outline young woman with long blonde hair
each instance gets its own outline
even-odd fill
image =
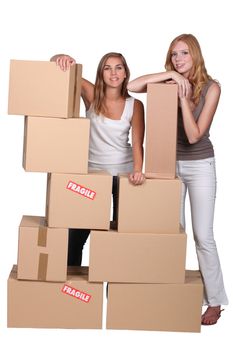
[[[144,75],[128,83],[128,90],[135,92],[146,92],[147,84],[160,82],[177,83],[179,99],[178,118],[177,163],[177,175],[182,179],[181,223],[185,228],[185,198],[188,190],[190,200],[193,231],[199,265],[204,283],[204,304],[208,306],[202,317],[202,324],[207,325],[215,324],[221,315],[221,305],[228,303],[223,281],[223,277],[213,233],[213,225],[216,190],[216,177],[214,152],[212,144],[209,138],[209,131],[220,97],[220,88],[219,83],[212,79],[207,72],[199,43],[192,34],[182,34],[174,39],[169,46],[165,64],[166,72]]]

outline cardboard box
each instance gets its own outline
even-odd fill
[[[66,118],[71,117],[79,117],[82,66],[79,64],[73,66],[65,72],[58,67],[55,62],[37,61],[11,60],[10,67],[9,89],[8,104],[8,114],[37,116]]]
[[[102,328],[103,283],[89,283],[87,280],[87,269],[83,267],[76,268],[68,271],[68,277],[65,283],[30,281],[25,281],[17,280],[17,276],[16,267],[14,267],[8,279],[8,327],[27,328],[70,328],[89,329]]]
[[[161,179],[147,179],[144,184],[137,186],[132,185],[126,176],[121,176],[119,183],[118,224],[118,232],[149,233],[166,233],[170,234],[175,233],[179,233],[181,189],[181,181],[177,178],[173,180]]]
[[[89,133],[90,129],[90,120],[83,118],[68,118],[70,119],[52,118],[25,117],[24,142],[24,147],[23,166],[26,171],[64,173],[81,173],[86,174],[88,171]]]
[[[201,277],[199,271],[186,271],[185,284],[120,284],[108,283],[108,290],[107,317],[107,323],[106,327],[109,329],[145,330],[164,331],[191,332],[200,332],[201,322],[201,313],[203,297],[203,286]]]
[[[65,281],[67,277],[67,262],[68,240],[68,230],[63,228],[50,228],[46,226],[44,217],[34,216],[23,216],[19,228],[18,255],[18,270],[17,279],[50,281]]]
[[[187,237],[184,230],[177,234],[125,233],[120,234],[116,231],[91,231],[90,240],[89,275],[89,281],[127,282],[140,283],[183,283],[185,276],[186,244]]]
[[[57,174],[53,173],[48,175],[47,196],[47,202],[46,215],[49,228],[50,227],[82,228],[89,229],[109,229],[111,212],[112,184],[112,176],[105,172],[100,171],[98,172],[90,172],[86,175],[68,174]]]
[[[177,118],[178,102],[177,85],[161,84],[148,84],[147,89],[147,100],[146,123],[146,134],[145,157],[145,169],[146,177],[157,178],[175,178],[176,170],[176,155],[177,133]]]

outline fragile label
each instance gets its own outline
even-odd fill
[[[75,297],[75,298],[80,300],[86,303],[88,303],[90,300],[91,299],[91,295],[88,294],[79,290],[69,286],[65,284],[62,289],[62,292],[68,295]]]
[[[96,193],[96,192],[90,189],[83,186],[72,181],[69,181],[66,188],[74,192],[92,200],[94,200]]]

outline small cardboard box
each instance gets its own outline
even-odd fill
[[[88,170],[89,133],[90,129],[90,121],[85,118],[72,118],[66,119],[56,118],[25,117],[24,142],[24,147],[23,166],[26,171],[65,173],[79,173],[86,174]]]
[[[203,296],[203,286],[201,277],[199,271],[186,271],[185,284],[124,284],[108,283],[108,290],[107,315],[107,323],[106,327],[109,329],[146,330],[161,331],[194,332],[200,332],[201,324],[201,315]]]
[[[102,283],[89,283],[87,280],[87,268],[83,267],[75,268],[68,270],[67,282],[63,283],[32,281],[27,281],[17,280],[16,275],[17,275],[16,266],[11,271],[8,281],[8,327],[25,328],[66,328],[89,329],[98,329],[102,328],[103,285]]]
[[[18,268],[17,279],[50,281],[65,281],[67,277],[67,261],[68,239],[68,230],[63,228],[50,228],[46,226],[44,217],[34,216],[23,216],[19,228],[18,255]]]
[[[8,103],[8,114],[19,115],[68,118],[69,117],[79,117],[81,86],[82,65],[79,64],[71,66],[71,68],[65,72],[58,67],[55,62],[37,61],[11,60],[10,65],[9,90]]]
[[[47,203],[46,212],[47,222],[49,227],[81,228],[90,229],[99,229],[108,230],[110,225],[112,189],[112,176],[106,172],[98,171],[100,172],[90,172],[86,175],[68,174],[55,174],[57,173],[48,174],[47,197]]]
[[[145,171],[146,177],[157,178],[175,178],[176,170],[176,155],[177,133],[177,120],[178,100],[177,85],[163,84],[148,84],[147,89],[147,100],[146,123],[146,134],[145,157]]]
[[[127,282],[140,283],[183,283],[185,276],[186,244],[187,237],[184,230],[177,234],[125,233],[120,234],[115,231],[91,231],[90,240],[89,277],[89,281]]]
[[[126,176],[120,176],[119,187],[118,220],[118,232],[149,233],[164,233],[168,234],[179,233],[180,219],[181,182],[179,179],[147,179],[141,186],[135,186],[131,184]]]

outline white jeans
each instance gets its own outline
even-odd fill
[[[193,232],[199,266],[204,282],[204,304],[211,306],[226,305],[228,301],[224,286],[221,268],[213,232],[214,211],[216,194],[216,183],[215,158],[206,158],[208,159],[177,161],[177,176],[181,177],[182,183],[181,210],[181,218],[180,218],[182,226],[185,227],[185,200],[187,189],[189,194]]]

